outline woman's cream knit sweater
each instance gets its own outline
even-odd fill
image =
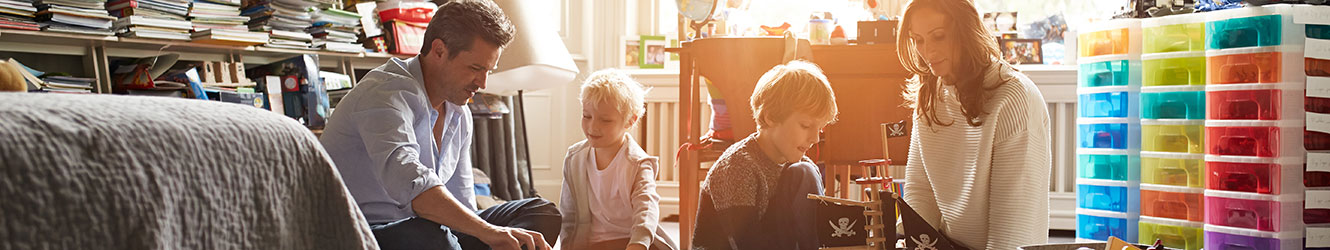
[[[983,123],[977,127],[968,125],[964,120],[954,88],[945,84],[935,110],[937,117],[944,123],[951,122],[950,126],[928,125],[916,111],[912,132],[908,162],[906,168],[905,200],[926,220],[945,234],[971,249],[1014,249],[1018,246],[1046,242],[1048,233],[1048,196],[1051,162],[1049,118],[1044,100],[1039,90],[1026,76],[1001,63],[995,63],[984,73],[989,83],[1002,81],[983,105],[988,114],[979,117]]]

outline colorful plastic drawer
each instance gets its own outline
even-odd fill
[[[1330,224],[1311,225],[1309,224],[1306,230],[1305,250],[1330,250]],[[1327,214],[1324,218],[1330,218],[1330,214]]]
[[[1330,133],[1319,131],[1314,131],[1309,129],[1304,131],[1304,148],[1307,150],[1330,150]]]
[[[1301,183],[1295,180],[1301,179],[1303,172],[1301,157],[1270,158],[1237,157],[1208,155],[1206,159],[1206,188],[1213,190],[1268,194],[1300,193],[1303,189]]]
[[[1300,230],[1303,226],[1302,219],[1303,199],[1302,194],[1269,195],[1213,190],[1205,190],[1205,220],[1206,224],[1273,232],[1291,231]]]
[[[1153,244],[1156,240],[1160,240],[1165,247],[1174,249],[1197,250],[1202,248],[1204,243],[1204,228],[1202,223],[1169,219],[1142,216],[1139,223],[1139,243],[1148,245]]]
[[[1078,178],[1125,181],[1129,181],[1129,170],[1135,166],[1134,162],[1139,157],[1132,155],[1128,155],[1126,150],[1121,150],[1120,153],[1094,152],[1086,152],[1091,150],[1089,150],[1081,149],[1077,157]],[[1114,150],[1100,150],[1103,151],[1116,151]]]
[[[1120,213],[1100,211],[1081,209],[1077,209],[1077,227],[1076,234],[1079,239],[1104,241],[1110,236],[1117,237],[1130,242],[1135,242],[1138,236],[1137,231],[1137,227],[1139,223],[1139,216]]]
[[[1174,153],[1158,152],[1141,152],[1141,183],[1146,184],[1169,185],[1176,186],[1198,188],[1205,188],[1204,156],[1199,154]]]
[[[1321,39],[1330,39],[1330,25],[1313,25],[1309,24],[1304,26],[1306,26],[1305,30],[1305,34],[1307,38]]]
[[[1182,52],[1177,52],[1153,54],[1147,54],[1142,56],[1142,72],[1143,76],[1142,81],[1143,86],[1193,85],[1202,85],[1206,84],[1206,63],[1207,65],[1206,53],[1202,51],[1186,51]]]
[[[1127,19],[1120,19],[1098,22],[1094,23],[1080,30],[1078,38],[1079,58],[1085,58],[1106,55],[1131,54],[1140,55],[1140,24],[1139,20]]]
[[[1142,151],[1163,152],[1190,153],[1203,154],[1205,149],[1204,144],[1204,122],[1200,120],[1142,120],[1141,124],[1142,144]]]
[[[1119,149],[1139,149],[1139,124],[1128,123],[1130,119],[1118,118],[1083,118],[1078,120],[1078,136],[1079,140],[1078,144],[1080,148]]]
[[[1309,76],[1307,78],[1304,103],[1304,108],[1306,112],[1315,113],[1330,114],[1330,77],[1321,77]]]
[[[1203,15],[1170,15],[1170,16],[1151,18],[1141,20],[1143,44],[1143,53],[1156,53],[1186,51],[1205,51],[1205,20]]]
[[[1135,213],[1139,212],[1139,183],[1124,181],[1113,181],[1093,179],[1077,179],[1077,203],[1079,208],[1116,212]]]
[[[1303,248],[1303,231],[1275,232],[1267,232],[1237,228],[1212,225],[1205,225],[1205,245],[1204,249],[1213,250],[1298,250]]]
[[[1208,84],[1259,83],[1300,82],[1299,78],[1305,74],[1304,59],[1299,47],[1287,46],[1278,46],[1276,47],[1261,47],[1241,48],[1206,51],[1206,60]]]
[[[1303,213],[1303,217],[1304,223],[1309,224],[1330,224],[1330,209],[1305,209]]]
[[[1187,119],[1198,120],[1205,119],[1205,102],[1206,94],[1203,86],[1156,86],[1152,87],[1142,87],[1141,100],[1141,119]]]
[[[1330,76],[1330,60],[1325,59],[1309,58],[1304,58],[1304,73],[1308,76]]]
[[[1207,50],[1248,47],[1277,46],[1290,42],[1295,37],[1301,37],[1305,31],[1304,27],[1291,24],[1291,18],[1283,15],[1264,15],[1233,18],[1224,20],[1211,21],[1206,24],[1206,31],[1208,39]]]
[[[1330,188],[1314,188],[1305,191],[1304,212],[1304,222],[1307,224],[1330,224]]]
[[[1275,121],[1237,121],[1207,120],[1206,124],[1205,137],[1206,153],[1212,155],[1265,157],[1298,156],[1304,154],[1302,121],[1297,120]]]
[[[1130,101],[1135,97],[1129,92],[1104,92],[1102,93],[1090,93],[1080,94],[1078,98],[1079,113],[1080,117],[1105,118],[1112,117],[1129,118],[1130,108]]]
[[[1307,112],[1321,113],[1330,114],[1330,98],[1321,97],[1317,97],[1307,96],[1304,100],[1304,107]]]
[[[1137,79],[1133,75],[1139,76],[1140,64],[1127,59],[1128,57],[1124,55],[1116,56],[1100,57],[1102,61],[1088,62],[1082,59],[1078,73],[1078,83],[1080,87],[1126,86],[1130,85],[1133,80]]]
[[[1301,120],[1304,114],[1302,102],[1305,100],[1304,85],[1300,83],[1282,83],[1278,84],[1247,84],[1213,85],[1206,86],[1207,118],[1213,120]]]
[[[1203,193],[1204,189],[1200,188],[1177,187],[1165,185],[1141,184],[1141,216],[1147,216],[1183,220],[1199,222],[1203,222],[1204,218]]]

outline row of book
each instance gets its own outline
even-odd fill
[[[246,46],[255,45],[279,48],[357,52],[365,51],[360,44],[360,14],[339,10],[336,0],[220,0],[91,0],[0,0],[0,28],[49,31],[81,34],[198,42],[203,43]]]

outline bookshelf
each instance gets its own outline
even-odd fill
[[[303,54],[319,54],[319,68],[351,76],[353,85],[357,82],[360,75],[356,71],[365,71],[377,67],[393,57],[406,58],[411,56],[369,52],[355,53],[275,48],[256,46],[229,46],[165,40],[73,34],[53,32],[0,29],[0,52],[6,52],[26,54],[75,56],[81,57],[83,72],[67,72],[78,76],[97,79],[94,88],[94,93],[111,93],[111,87],[109,62],[117,58],[139,58],[168,53],[180,54],[179,61],[208,61],[241,62],[249,66],[262,65]]]

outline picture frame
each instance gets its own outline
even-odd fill
[[[640,40],[636,37],[623,39],[622,46],[623,51],[621,52],[624,57],[624,61],[619,65],[623,68],[638,68],[640,63],[641,55]]]
[[[665,51],[665,49],[668,44],[666,38],[663,36],[659,36],[641,35],[640,40],[638,64],[639,68],[648,69],[655,69],[664,68],[665,63],[671,59]]]
[[[1043,64],[1042,39],[999,39],[999,48],[1002,53],[1004,60],[1013,65],[1026,64]]]

